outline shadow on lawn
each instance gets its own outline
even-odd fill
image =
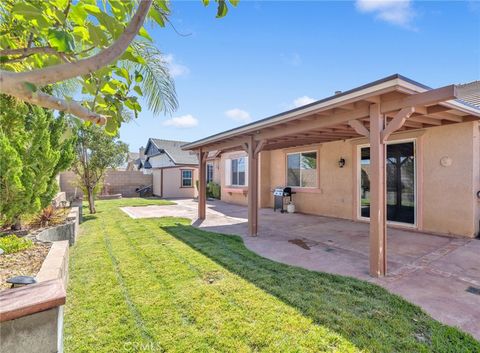
[[[97,216],[92,214],[87,214],[89,215],[84,215],[82,218],[82,223],[85,222],[92,220],[94,220],[98,218]]]
[[[418,307],[376,285],[352,278],[311,271],[275,262],[259,256],[246,248],[241,237],[208,232],[186,225],[177,224],[173,226],[161,226],[163,230],[211,259],[229,271],[239,276],[298,310],[315,323],[328,328],[340,334],[361,349],[372,352],[480,352],[480,344],[469,335],[451,327],[446,326],[432,319]]]

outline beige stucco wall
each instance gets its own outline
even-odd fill
[[[423,137],[424,162],[423,199],[423,230],[428,231],[449,234],[454,234],[474,237],[478,232],[478,217],[477,202],[475,194],[480,188],[478,158],[479,141],[478,136],[478,122],[462,123],[429,129]],[[445,167],[441,165],[440,161],[444,157],[451,158],[452,166]]]
[[[479,234],[480,202],[475,195],[480,188],[480,134],[478,121],[449,125],[414,131],[398,133],[391,136],[390,140],[416,140],[417,153],[417,229],[427,232],[473,237]],[[317,188],[295,189],[296,193],[293,197],[297,212],[357,220],[357,206],[358,202],[357,187],[358,174],[357,164],[357,149],[359,145],[368,143],[367,139],[354,139],[307,146],[299,148],[268,151],[260,153],[260,170],[259,202],[261,207],[273,207],[273,197],[271,191],[274,187],[286,185],[286,154],[291,152],[310,151],[317,150],[318,184]],[[247,205],[247,195],[224,192],[225,184],[225,160],[243,154],[243,152],[235,152],[222,155],[220,166],[220,175],[222,186],[222,201]],[[444,157],[448,157],[453,161],[449,167],[442,166],[440,161]],[[338,167],[338,161],[341,157],[347,161],[343,168]]]
[[[151,175],[152,175],[153,195],[160,196],[162,191],[161,188],[161,170],[159,169],[153,169]]]
[[[242,151],[233,152],[227,153],[222,154],[220,160],[220,168],[219,173],[221,188],[221,200],[227,202],[242,205],[247,205],[248,198],[246,193],[241,192],[248,188],[235,187],[226,184],[225,168],[225,164],[227,159],[237,158],[242,156],[246,156],[246,153]],[[233,189],[240,192],[234,192],[228,190]]]
[[[298,212],[323,215],[342,218],[352,218],[353,206],[353,182],[352,147],[351,143],[342,141],[338,141],[319,145],[311,145],[307,147],[281,150],[275,150],[270,152],[270,182],[271,188],[286,185],[286,153],[306,151],[317,151],[317,188],[294,188],[295,194],[292,196]],[[268,204],[263,200],[262,205],[273,207],[273,196],[270,191]],[[347,162],[343,168],[338,168],[338,159],[345,158]],[[263,185],[269,183],[267,179],[262,179],[262,189],[266,189]]]
[[[197,197],[198,192],[195,186],[195,183],[198,178],[198,169],[191,167],[177,167],[173,168],[163,168],[163,195],[160,195],[161,189],[160,185],[161,181],[161,173],[160,169],[153,169],[153,185],[154,195],[161,196],[164,198],[192,198]],[[193,170],[193,186],[186,188],[181,187],[181,170],[184,169]]]

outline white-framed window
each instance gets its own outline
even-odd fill
[[[181,170],[181,187],[185,188],[192,187],[193,187],[193,170]]]
[[[241,158],[233,159],[231,161],[231,177],[232,185],[235,186],[245,186],[246,184],[246,162],[244,157],[239,157]]]
[[[308,152],[292,153],[287,154],[287,186],[294,187],[301,187],[310,188],[317,187],[317,152],[313,151]]]
[[[240,157],[238,158],[228,159],[226,162],[226,184],[233,186],[247,186],[246,178],[247,180],[246,167],[246,157]]]
[[[207,185],[209,182],[213,182],[213,179],[214,167],[213,163],[208,163],[206,173],[207,171],[206,179]]]

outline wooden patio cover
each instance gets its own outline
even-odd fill
[[[385,276],[387,263],[386,244],[385,154],[386,150],[386,143],[393,132],[420,129],[449,124],[460,123],[480,119],[480,109],[459,99],[479,96],[479,83],[458,86],[451,85],[436,89],[432,89],[400,75],[394,75],[383,79],[280,114],[187,144],[182,149],[195,151],[199,157],[199,190],[198,219],[206,219],[206,162],[209,151],[223,152],[242,149],[248,153],[248,218],[249,234],[256,237],[258,226],[258,156],[261,151],[271,150],[362,137],[369,137],[371,158],[370,223],[370,275],[375,276]]]

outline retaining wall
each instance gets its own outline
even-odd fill
[[[78,229],[75,221],[70,221],[67,223],[50,228],[45,229],[39,232],[36,236],[37,239],[43,242],[54,242],[59,241],[68,240],[71,247],[75,242]]]
[[[68,277],[68,258],[69,242],[65,240],[53,243],[47,256],[44,261],[40,270],[36,277],[38,283],[31,285],[7,290],[0,292],[0,352],[25,353],[63,352],[63,308],[66,298],[66,288]]]
[[[53,240],[57,238],[67,238],[63,240],[54,241],[36,277],[38,283],[22,287],[0,291],[0,352],[19,353],[26,353],[63,352],[63,328],[64,306],[66,299],[66,289],[68,278],[68,264],[69,246],[73,244],[78,231],[79,219],[79,207],[73,207],[68,217],[71,222],[52,228],[43,230],[36,235],[38,239]]]

